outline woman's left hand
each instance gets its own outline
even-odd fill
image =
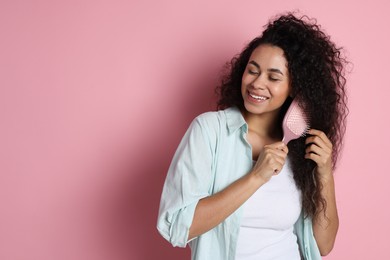
[[[312,136],[307,137],[305,142],[307,146],[305,153],[305,158],[313,160],[317,165],[317,173],[324,177],[329,176],[332,172],[333,165],[332,162],[332,154],[333,146],[331,142],[326,135],[321,130],[311,129],[307,132]]]

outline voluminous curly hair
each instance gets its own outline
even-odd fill
[[[345,86],[346,82],[345,73],[345,66],[347,62],[342,53],[342,48],[337,47],[321,29],[315,20],[306,16],[298,17],[291,13],[287,13],[276,18],[268,23],[262,35],[252,40],[241,53],[234,57],[227,65],[225,73],[222,77],[221,83],[216,90],[219,95],[219,100],[217,104],[217,109],[224,109],[228,107],[236,106],[241,109],[245,109],[241,92],[241,80],[251,54],[259,45],[268,44],[281,48],[287,61],[293,97],[297,99],[304,108],[310,120],[310,127],[324,132],[333,144],[333,167],[335,168],[342,144],[345,131],[345,123],[348,110],[346,105],[347,101]],[[315,162],[304,158],[305,150],[305,136],[289,142],[289,155],[296,184],[302,193],[302,205],[306,216],[315,217],[321,210],[326,209],[326,202],[321,195],[321,183],[314,171],[316,166]],[[282,119],[292,99],[288,98],[281,110],[280,117]]]

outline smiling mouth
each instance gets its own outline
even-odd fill
[[[253,94],[248,91],[249,96],[259,101],[264,101],[270,98],[263,96],[258,96]]]

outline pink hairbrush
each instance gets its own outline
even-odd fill
[[[282,140],[286,145],[290,141],[306,135],[306,134],[309,129],[309,120],[307,116],[299,105],[298,101],[295,99],[293,99],[284,117],[282,125],[284,136]]]

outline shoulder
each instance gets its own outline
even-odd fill
[[[211,111],[203,113],[195,117],[190,127],[192,131],[195,131],[199,133],[210,142],[214,142],[222,136],[223,136],[227,125],[226,120],[225,110],[221,110],[219,111]]]
[[[245,121],[242,116],[240,110],[236,107],[233,107],[222,110],[203,113],[199,115],[193,120],[191,124],[190,129],[194,131],[200,132],[204,135],[209,136],[209,138],[216,138],[229,135],[244,125],[245,125]]]
[[[200,126],[200,127],[213,132],[218,132],[222,131],[227,128],[228,122],[228,116],[229,112],[233,108],[229,108],[224,110],[206,112],[199,115],[194,119],[194,122]]]
[[[196,121],[200,123],[201,124],[207,124],[211,125],[224,120],[225,119],[224,110],[219,110],[221,111],[211,111],[203,113],[197,116],[194,121]]]

